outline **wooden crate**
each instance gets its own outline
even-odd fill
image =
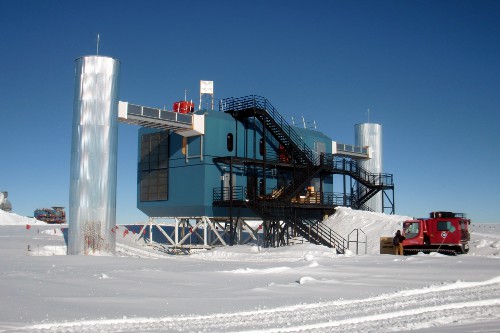
[[[395,252],[395,247],[393,244],[393,237],[380,237],[380,254],[394,254]]]

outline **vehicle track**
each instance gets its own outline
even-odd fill
[[[447,325],[455,323],[472,323],[479,320],[500,320],[500,277],[481,282],[458,282],[417,289],[407,290],[361,299],[332,301],[241,312],[150,318],[134,318],[48,323],[26,326],[12,331],[23,332],[27,331],[46,332],[137,332],[255,332],[342,332],[399,331]]]

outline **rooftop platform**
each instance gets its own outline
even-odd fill
[[[132,104],[127,102],[119,101],[118,112],[118,117],[120,122],[152,128],[167,130],[172,130],[180,135],[188,137],[190,136],[201,135],[205,133],[204,115],[199,115],[192,113],[184,114],[172,111]]]

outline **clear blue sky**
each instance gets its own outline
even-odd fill
[[[70,154],[75,58],[96,53],[96,34],[101,34],[99,53],[120,59],[122,64],[120,99],[143,105],[163,107],[183,98],[187,88],[189,98],[198,99],[199,80],[214,80],[216,98],[256,94],[266,97],[285,117],[302,116],[317,122],[320,130],[337,142],[354,143],[354,124],[367,121],[368,107],[371,121],[383,125],[384,171],[394,174],[397,215],[426,216],[430,211],[441,210],[464,212],[475,222],[500,222],[500,18],[500,1],[149,1],[2,1],[0,5],[0,190],[7,190],[15,213],[32,216],[34,208],[57,205],[68,206]],[[136,207],[137,127],[119,124],[118,223],[141,221],[146,218]]]

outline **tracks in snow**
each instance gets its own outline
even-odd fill
[[[482,282],[458,282],[419,289],[407,290],[358,300],[341,300],[241,312],[153,318],[135,318],[49,323],[27,326],[12,331],[27,332],[134,332],[138,331],[187,332],[252,332],[256,333],[273,332],[341,332],[400,331],[461,323],[472,323],[487,320],[500,320],[500,277]]]

